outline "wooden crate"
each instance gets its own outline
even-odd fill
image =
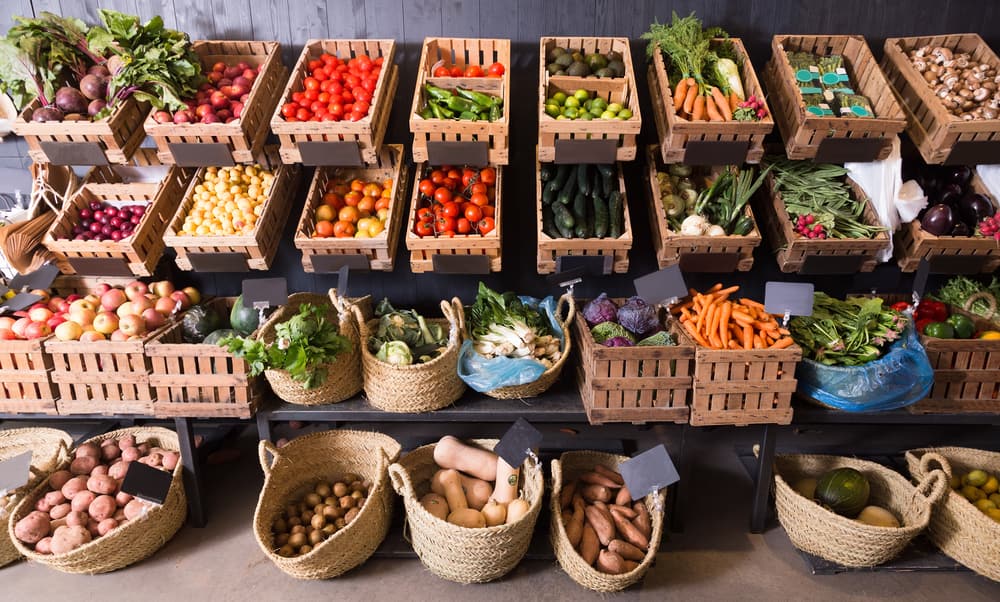
[[[746,122],[733,121],[725,122],[693,121],[678,116],[674,110],[672,88],[665,59],[662,52],[656,51],[648,70],[648,82],[653,104],[653,113],[660,143],[661,156],[664,163],[683,163],[690,143],[705,144],[707,149],[711,143],[724,143],[716,146],[722,147],[737,143],[746,143],[745,163],[758,163],[764,154],[763,139],[774,129],[774,122],[770,113],[762,120]],[[739,38],[730,38],[738,57],[737,61],[746,98],[755,96],[761,100],[765,97],[745,47]],[[729,161],[719,161],[720,165]]]
[[[542,220],[542,182],[540,176],[541,164],[536,161],[536,217],[537,239],[537,270],[539,274],[550,274],[556,271],[557,259],[562,256],[588,256],[611,257],[611,273],[626,273],[630,264],[628,255],[633,243],[633,236],[624,176],[620,165],[616,165],[619,189],[622,196],[624,212],[624,226],[622,235],[617,238],[575,238],[571,239],[561,238],[552,238],[543,231]]]
[[[12,130],[24,139],[28,146],[28,153],[33,162],[44,163],[94,165],[108,163],[127,163],[146,137],[142,123],[150,107],[149,103],[139,102],[131,96],[108,117],[99,121],[53,122],[36,123],[30,120],[34,111],[42,106],[38,99],[31,102],[12,123]],[[64,143],[56,145],[59,149],[54,152],[44,149],[50,143]],[[71,156],[61,156],[67,149],[71,150]],[[79,144],[86,146],[65,146]]]
[[[975,339],[940,339],[921,335],[921,340],[934,371],[934,385],[928,397],[911,407],[913,411],[927,413],[985,412],[990,413],[1000,413],[1000,341]],[[976,325],[976,331],[1000,330],[997,325],[976,315],[953,306],[949,306],[949,312],[962,314],[971,318]]]
[[[991,273],[1000,268],[1000,242],[990,237],[964,236],[935,236],[921,229],[920,220],[915,220],[902,226],[895,234],[895,253],[900,269],[905,272],[917,271],[921,259],[927,259],[931,265],[932,271],[950,273]],[[970,190],[984,195],[993,202],[994,207],[998,207],[997,201],[989,191],[978,174],[974,172],[970,185]]]
[[[152,276],[165,248],[163,237],[170,219],[178,207],[193,171],[174,167],[169,170],[166,177],[159,185],[137,184],[99,185],[93,188],[86,184],[64,207],[43,240],[45,247],[60,259],[59,264],[63,273],[73,274],[80,273],[79,265],[97,260],[107,260],[106,265],[89,267],[111,276]],[[119,241],[77,241],[70,238],[78,211],[93,201],[119,201],[138,204],[147,203],[145,215],[130,237]],[[73,260],[82,260],[75,266]]]
[[[636,143],[637,136],[641,130],[641,114],[629,42],[627,38],[557,37],[542,37],[540,43],[539,102],[538,108],[539,138],[538,158],[542,162],[565,161],[557,158],[556,147],[567,140],[611,140],[616,142],[616,160],[621,161],[635,160],[637,154]],[[607,78],[560,76],[549,76],[546,66],[546,58],[549,50],[556,45],[564,47],[595,49],[605,52],[615,50],[622,52],[626,75],[622,78]],[[581,87],[610,102],[618,102],[633,112],[632,118],[626,121],[614,120],[556,120],[545,112],[545,101],[550,95],[560,91],[570,94]]]
[[[885,41],[883,58],[881,66],[907,116],[907,132],[927,164],[950,162],[973,163],[976,147],[985,143],[1000,144],[1000,120],[965,121],[949,112],[908,58],[907,53],[924,45],[939,46],[971,54],[975,63],[1000,67],[1000,60],[978,34],[968,33],[922,37],[890,38]],[[960,156],[950,158],[957,146]]]
[[[71,275],[62,274],[55,279],[50,287],[50,292],[54,295],[58,295],[64,297],[74,294],[85,296],[92,293],[98,284],[105,283],[114,288],[124,288],[136,279],[133,277],[109,277],[93,276]]]
[[[279,42],[267,41],[235,41],[225,40],[213,41],[203,40],[192,43],[192,50],[200,57],[203,70],[208,71],[216,62],[233,63],[244,62],[253,67],[261,67],[239,119],[230,123],[203,124],[199,123],[175,124],[159,124],[153,118],[153,110],[145,119],[144,130],[156,143],[161,161],[166,164],[174,164],[178,162],[171,144],[223,144],[234,163],[253,163],[261,153],[270,130],[269,121],[279,100],[281,87],[287,77],[287,70],[281,62],[281,48]]]
[[[819,150],[824,141],[830,139],[877,139],[877,159],[883,160],[890,154],[892,137],[904,130],[906,123],[905,117],[863,36],[857,35],[802,36],[777,35],[772,38],[772,56],[763,73],[774,118],[785,142],[786,155],[792,159],[813,159],[820,151],[820,160],[836,162]],[[818,117],[807,113],[792,68],[785,51],[804,51],[822,55],[839,54],[843,56],[845,67],[857,92],[869,98],[875,118]],[[856,160],[870,160],[871,149],[858,147],[855,151],[838,149],[841,156],[860,152]],[[862,157],[867,152],[870,157]]]
[[[652,225],[653,244],[659,268],[680,264],[685,271],[717,272],[748,271],[752,268],[754,249],[761,244],[761,237],[754,214],[749,204],[745,208],[746,215],[755,221],[753,229],[745,236],[730,235],[722,237],[700,236],[684,236],[671,230],[667,218],[666,212],[660,199],[656,173],[667,168],[660,162],[661,154],[656,145],[649,145],[647,149],[648,184],[646,188],[647,204],[649,211],[649,220]]]
[[[318,167],[309,188],[294,238],[295,247],[301,250],[303,269],[308,273],[333,271],[337,260],[324,258],[332,257],[340,259],[349,256],[363,256],[370,270],[392,271],[404,215],[406,182],[409,166],[404,160],[402,145],[385,145],[381,150],[376,164],[363,168],[340,168]],[[326,184],[332,177],[347,180],[358,178],[367,181],[382,181],[391,178],[393,185],[388,218],[382,234],[374,238],[314,238],[315,211],[322,202]]]
[[[17,414],[32,414],[36,413],[53,415],[57,413],[56,406],[57,393],[51,379],[52,358],[44,352],[44,343],[46,339],[4,341],[0,349],[0,413]]]
[[[269,154],[274,157],[270,164],[278,166],[272,170],[274,178],[269,196],[252,233],[243,235],[187,235],[181,233],[185,218],[194,204],[195,189],[204,179],[208,168],[200,168],[190,182],[181,202],[172,215],[163,238],[164,244],[176,251],[176,264],[181,270],[214,271],[268,270],[277,250],[300,178],[300,165],[283,165],[278,162],[276,149],[272,147]]]
[[[440,142],[470,142],[488,145],[488,164],[505,165],[509,162],[510,88],[510,76],[512,69],[509,39],[474,38],[425,38],[421,55],[409,123],[413,138],[412,154],[414,163],[430,161],[433,153],[428,151],[429,143]],[[501,97],[503,101],[501,118],[495,122],[433,119],[425,119],[419,115],[426,102],[425,83],[447,89],[461,87]],[[463,68],[469,65],[482,65],[485,69],[494,62],[501,62],[508,71],[500,78],[470,78],[434,77],[432,73],[435,64],[440,61]]]
[[[678,344],[673,346],[606,347],[595,342],[583,316],[578,311],[573,324],[573,335],[578,344],[573,352],[580,354],[575,371],[583,404],[591,424],[618,422],[644,423],[649,422],[664,422],[687,423],[694,371],[694,344],[673,323],[670,330]],[[616,304],[624,303],[625,299],[615,299]],[[661,318],[665,317],[665,310],[661,309]]]
[[[502,214],[502,166],[493,166],[496,170],[494,230],[483,237],[477,234],[457,235],[453,238],[443,237],[420,237],[415,234],[416,215],[419,199],[419,184],[426,164],[418,164],[416,168],[410,205],[408,209],[407,226],[405,237],[406,246],[410,253],[410,267],[412,272],[419,273],[434,271],[434,256],[488,256],[490,272],[500,272],[502,265],[501,240]]]
[[[398,82],[398,69],[394,62],[396,45],[393,39],[339,39],[323,40],[313,39],[307,41],[271,118],[271,131],[279,138],[281,160],[286,163],[303,163],[303,155],[299,145],[312,142],[347,143],[356,147],[362,163],[376,163],[386,130]],[[344,60],[367,54],[372,58],[384,57],[384,63],[378,79],[368,115],[360,121],[318,122],[287,122],[281,115],[281,106],[290,101],[293,93],[302,89],[304,80],[308,75],[308,63],[325,53],[333,54]],[[332,158],[330,163],[322,162],[317,164],[337,164]]]
[[[873,271],[878,263],[876,256],[881,251],[890,247],[889,235],[884,231],[869,239],[841,239],[837,238],[811,239],[795,232],[792,221],[787,212],[784,200],[776,190],[773,174],[769,173],[757,196],[762,226],[767,233],[781,271],[786,273],[835,274]],[[867,196],[858,184],[847,177],[853,199],[865,199],[864,222],[870,225],[880,225],[879,219]]]
[[[787,348],[778,350],[715,350],[697,346],[695,353],[694,391],[690,424],[696,426],[715,425],[790,424],[792,417],[791,399],[797,385],[795,374],[796,366],[802,357],[801,349],[795,344]]]
[[[153,393],[153,414],[158,417],[196,417],[215,418],[219,417],[250,418],[262,404],[265,388],[262,376],[249,377],[247,361],[232,356],[225,348],[211,344],[190,344],[183,341],[180,323],[173,323],[149,339],[144,350],[151,363],[149,383]],[[228,315],[237,298],[216,298],[206,303]]]
[[[145,147],[140,147],[127,162],[120,164],[95,166],[88,170],[84,176],[81,185],[88,185],[98,194],[113,193],[117,191],[117,186],[128,184],[134,187],[144,186],[147,190],[147,194],[151,196],[155,194],[169,170],[160,159],[155,148]]]

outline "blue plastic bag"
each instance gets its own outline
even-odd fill
[[[458,363],[458,375],[469,387],[481,393],[508,386],[528,384],[538,379],[547,369],[542,363],[530,358],[509,358],[505,357],[487,358],[473,350],[471,339],[465,341],[461,347]],[[526,296],[519,296],[520,300],[527,305],[542,311],[549,321],[552,332],[560,341],[560,348],[564,350],[564,337],[561,325],[556,315],[557,300],[551,295],[542,300]]]
[[[805,358],[799,364],[796,372],[798,392],[825,406],[850,412],[863,412],[892,410],[910,405],[926,397],[932,388],[934,380],[933,369],[911,323],[883,357],[862,366],[828,366]]]

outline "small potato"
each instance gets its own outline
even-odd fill
[[[162,467],[169,471],[173,471],[179,463],[180,459],[180,455],[176,452],[166,452],[162,454]]]
[[[287,533],[288,529],[288,526],[286,522],[283,518],[279,518],[273,523],[272,530],[276,533]]]
[[[85,443],[77,448],[74,457],[77,458],[90,457],[96,459],[102,458],[100,448],[97,444],[91,443]]]
[[[320,513],[313,515],[311,519],[310,523],[313,528],[318,530],[323,528],[326,523],[326,518]]]
[[[71,503],[62,503],[52,508],[49,513],[50,517],[55,520],[66,517],[72,510]]]
[[[315,493],[310,493],[305,496],[303,500],[306,505],[310,507],[314,507],[322,502],[322,496]]]
[[[118,485],[117,481],[109,476],[97,475],[99,476],[91,476],[88,480],[87,485],[87,489],[92,492],[99,495],[114,495],[118,489]]]
[[[335,523],[334,523],[338,529],[342,529],[346,524],[346,522],[345,518],[341,517],[341,518],[336,519]]]
[[[55,490],[47,493],[44,497],[45,501],[49,503],[53,507],[64,503],[67,501],[65,497],[61,492],[62,491]]]
[[[285,533],[280,533],[275,536],[275,546],[282,547],[287,544],[291,534]]]
[[[33,511],[17,522],[14,527],[14,535],[21,541],[28,544],[35,544],[50,534],[50,523],[49,518],[45,513],[38,511]]]
[[[287,506],[286,505],[285,514],[287,517],[298,516],[299,511],[296,505],[291,504]]]
[[[123,449],[135,446],[135,437],[132,435],[126,435],[118,438],[118,443],[119,447]]]
[[[329,506],[338,506],[339,504],[338,498],[330,496],[324,498],[324,505]]]
[[[344,496],[339,499],[340,507],[344,509],[348,509],[352,508],[356,506],[356,502],[355,498],[348,496]]]
[[[322,515],[326,507],[324,504],[319,504],[312,509],[314,516],[318,514]]]
[[[90,475],[91,477],[96,476],[107,476],[110,470],[108,465],[103,464],[99,464],[91,471]]]
[[[35,507],[35,511],[46,513],[50,513],[54,505],[47,501],[45,497],[42,497],[36,502]]]
[[[291,526],[290,533],[292,534],[305,533],[307,528],[303,525],[299,524],[292,527]]]
[[[331,487],[328,483],[320,482],[316,486],[313,492],[323,498],[329,497],[331,493]]]
[[[53,473],[49,476],[49,485],[54,489],[61,489],[66,482],[70,480],[73,476],[71,472],[67,470],[60,470]]]
[[[99,536],[103,536],[110,532],[118,526],[118,522],[113,518],[108,518],[99,522],[98,527],[98,532]]]
[[[349,490],[348,486],[342,482],[339,482],[334,485],[333,490],[334,495],[338,498],[342,497],[348,494]]]
[[[93,519],[90,519],[87,524],[87,528],[93,538],[100,537],[99,528],[99,522]]]
[[[294,549],[289,545],[285,545],[278,548],[277,554],[283,557],[291,557],[295,555]]]
[[[114,441],[110,441],[110,444],[101,446],[101,457],[106,462],[110,462],[120,457],[121,455],[121,450]],[[107,440],[105,443],[109,443]]]
[[[85,527],[88,523],[90,519],[89,515],[85,512],[79,511],[71,511],[65,518],[67,526],[81,526]]]
[[[311,521],[314,514],[312,510],[306,510],[300,515],[303,522],[303,524],[307,524]]]
[[[131,520],[135,519],[141,516],[145,513],[147,506],[140,499],[132,499],[124,508],[124,512],[126,519]]]
[[[344,517],[345,524],[349,524],[359,515],[360,509],[355,507],[348,510]]]
[[[321,531],[327,536],[334,534],[337,530],[337,526],[333,523],[328,523]]]
[[[121,458],[124,462],[128,462],[137,461],[142,455],[139,449],[135,447],[126,447],[121,449]]]
[[[43,554],[52,554],[51,545],[52,537],[45,537],[37,542],[34,549],[36,553]]]
[[[352,482],[349,489],[353,492],[364,491],[364,484],[359,480],[355,480],[357,481]]]
[[[94,493],[88,490],[79,493],[74,497],[71,503],[71,507],[72,511],[81,512],[87,511],[90,505],[94,500],[98,496]]]
[[[357,490],[352,492],[351,497],[357,500],[361,499],[365,497],[365,493],[363,491]]]
[[[124,523],[127,520],[125,516],[123,508],[119,508],[113,517],[120,525]]]
[[[118,446],[118,444],[117,440],[113,439],[108,439],[101,442],[100,441],[100,446],[102,449],[105,447],[112,445]]]
[[[359,498],[358,498],[356,507],[358,508],[362,508],[366,502],[368,498],[363,497]]]
[[[163,455],[158,452],[149,452],[151,453],[144,458],[147,464],[154,467],[158,467],[162,466],[163,459]]]
[[[301,518],[296,515],[288,518],[288,523],[290,527],[301,526],[302,524]]]
[[[340,506],[325,505],[322,513],[325,518],[329,521],[335,520],[335,519],[340,517],[344,514],[339,507]]]
[[[311,545],[315,546],[324,541],[325,539],[324,533],[320,529],[309,534],[308,540]]]
[[[361,479],[357,474],[353,473],[347,473],[343,476],[342,481],[346,483],[352,483]]]
[[[82,456],[84,457],[79,457],[73,460],[70,466],[70,471],[75,475],[89,475],[92,470],[99,464],[99,460],[97,458],[90,456]]]
[[[115,499],[109,495],[101,495],[94,500],[89,507],[88,512],[93,520],[100,521],[113,517],[117,509],[117,505]]]
[[[303,545],[299,550],[299,555],[303,555],[307,554],[312,551],[313,547],[307,544],[308,545]]]
[[[118,507],[123,507],[129,503],[133,499],[132,495],[120,491],[115,495],[115,500]]]
[[[308,541],[305,533],[297,533],[290,536],[288,544],[295,548],[299,548],[304,545]]]
[[[124,461],[118,461],[111,465],[108,471],[108,476],[122,481],[127,473],[129,463]]]
[[[85,526],[68,526],[57,529],[52,538],[51,549],[53,554],[62,554],[67,553],[91,541],[92,536]]]
[[[81,492],[87,491],[86,485],[87,483],[88,477],[84,476],[75,476],[64,484],[60,491],[66,499],[72,500],[74,496]]]

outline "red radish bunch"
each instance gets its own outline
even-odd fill
[[[1000,240],[1000,214],[984,218],[978,225],[977,229],[980,234],[985,237],[992,237],[997,240]]]
[[[157,123],[172,123],[176,124],[191,123],[211,124],[216,123],[229,123],[240,119],[251,90],[260,72],[260,67],[253,67],[244,61],[232,66],[218,61],[206,75],[207,81],[200,86],[195,98],[186,100],[187,108],[177,111],[172,115],[166,111],[159,111],[154,114],[154,118]]]
[[[763,98],[759,98],[755,95],[751,95],[748,99],[742,102],[738,103],[737,108],[734,112],[733,118],[738,121],[759,121],[767,117],[768,112]]]
[[[811,214],[806,215],[800,215],[795,221],[795,232],[805,237],[813,239],[823,239],[827,238],[824,226],[816,222],[815,217]]]

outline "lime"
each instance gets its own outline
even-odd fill
[[[632,111],[626,108],[624,108],[616,114],[619,119],[626,120],[632,118],[633,114]]]
[[[593,120],[595,117],[591,112],[585,111],[581,111],[578,118],[587,121]]]
[[[571,119],[577,119],[579,116],[579,111],[574,107],[568,107],[563,110],[563,114],[566,118]]]
[[[616,118],[616,114],[609,110],[605,110],[601,115],[601,119],[610,120],[614,119]]]
[[[592,110],[593,104],[593,99],[588,99],[583,103],[583,107],[588,111]]]
[[[546,104],[545,111],[549,116],[554,117],[558,117],[561,113],[561,108],[558,104]]]
[[[555,118],[558,120],[568,120],[568,119],[565,115],[561,114]]]
[[[564,92],[558,92],[552,95],[551,99],[561,106],[566,102],[567,96]]]
[[[583,89],[577,89],[572,95],[581,102],[585,101],[590,99],[590,94],[587,90]]]
[[[607,106],[607,110],[612,112],[616,114],[623,110],[624,107],[619,103],[611,103]]]
[[[960,489],[962,485],[962,479],[957,475],[953,475],[950,479],[950,487],[955,490]]]
[[[600,118],[603,114],[604,110],[595,106],[589,111],[592,116],[596,118]]]
[[[989,499],[995,503],[999,508],[1000,506],[1000,493],[992,493],[994,494],[990,494]]]
[[[967,476],[967,484],[976,487],[981,487],[986,484],[989,479],[989,476],[984,470],[976,469],[969,472]]]
[[[1000,524],[1000,509],[995,508],[991,509],[986,509],[985,513],[996,522]]]
[[[581,102],[575,97],[568,97],[565,101],[564,106],[567,107],[579,108]]]
[[[593,100],[593,107],[598,108],[602,111],[608,108],[608,103],[605,99],[598,97]]]

